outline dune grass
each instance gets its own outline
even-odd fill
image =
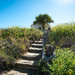
[[[50,43],[55,46],[55,50],[56,54],[55,59],[52,60],[53,64],[54,65],[49,64],[49,69],[46,69],[47,72],[51,73],[51,75],[75,75],[75,23],[71,24],[73,23],[67,24],[68,23],[59,25],[56,26],[51,28],[51,31],[49,35],[49,43]],[[45,71],[45,68],[43,68],[43,71]]]
[[[5,69],[10,66],[7,65],[14,64],[15,59],[16,59],[20,58],[22,53],[25,52],[27,52],[29,47],[30,47],[29,39],[30,40],[34,40],[32,39],[39,40],[39,38],[42,38],[43,32],[39,30],[31,29],[23,28],[15,27],[11,27],[13,28],[1,29],[0,30],[0,66],[1,64],[0,69]]]
[[[59,45],[66,43],[75,43],[75,23],[72,24],[72,23],[68,24],[64,24],[58,25],[54,27],[51,28],[51,32],[49,36],[49,42],[54,42]]]

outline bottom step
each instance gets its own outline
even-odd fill
[[[16,69],[17,68],[21,68],[28,69],[37,70],[38,65],[39,61],[37,60],[27,60],[19,59],[19,60],[15,62]]]
[[[8,71],[4,72],[3,71],[0,75],[39,75],[39,73],[36,69],[36,72],[35,70],[31,70],[21,69],[15,69]]]

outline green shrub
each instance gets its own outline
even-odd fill
[[[49,65],[49,68],[52,69],[53,73],[50,74],[55,75],[74,75],[75,73],[75,52],[72,52],[70,48],[64,48],[62,49],[58,46],[56,50],[55,49],[56,55],[55,59],[51,60],[53,61],[53,65]]]
[[[41,37],[42,37],[43,34],[44,33],[39,30],[31,29],[23,28],[15,27],[11,27],[13,28],[1,29],[1,34],[2,32],[1,37],[6,38],[10,37],[8,36],[17,38],[22,37],[27,37],[29,40],[31,36],[33,39],[33,36],[35,40],[36,40]],[[36,33],[36,34],[35,35],[35,33]]]
[[[49,41],[51,42],[52,41],[56,41],[54,42],[58,44],[62,44],[63,43],[59,43],[62,39],[66,38],[70,38],[73,43],[75,42],[75,23],[71,24],[72,23],[68,24],[64,24],[58,25],[56,27],[52,27],[51,30],[51,32],[49,36]],[[65,39],[64,41],[66,41]],[[69,42],[69,39],[68,40]],[[62,40],[62,42],[63,42],[63,41]]]
[[[36,41],[37,40],[42,37],[43,33],[42,31],[33,29],[22,28],[16,27],[11,27],[13,28],[1,29],[0,30],[0,35],[1,33],[0,38],[0,59],[1,57],[0,61],[5,63],[3,64],[4,63],[0,63],[0,65],[4,65],[2,67],[2,69],[6,68],[7,64],[7,63],[12,64],[14,64],[15,59],[16,59],[20,58],[22,53],[25,52],[27,52],[29,47],[30,47],[30,45],[29,40],[33,40],[33,37]],[[1,71],[1,67],[0,69]]]

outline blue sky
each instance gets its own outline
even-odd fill
[[[51,16],[51,17],[54,21],[53,25],[52,23],[51,26],[55,26],[57,24],[68,22],[68,23],[72,21],[75,21],[75,0],[0,0],[0,26],[1,28],[5,28],[15,26],[30,28],[30,26],[33,22],[35,19],[35,17],[39,15],[40,14],[45,14],[45,13]]]

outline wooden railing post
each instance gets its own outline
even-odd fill
[[[42,59],[45,69],[45,75],[46,75],[46,66],[50,67],[46,64],[50,61],[48,60],[50,60],[55,57],[55,52],[51,55],[46,55],[46,52],[45,54],[44,50],[48,41],[49,35],[49,31],[51,32],[50,28],[48,28],[48,30],[44,31],[43,40],[43,44],[42,55]],[[46,50],[49,51],[51,50]],[[51,75],[50,73],[49,75]],[[49,48],[48,47],[48,49],[49,49]],[[52,49],[52,48],[51,47],[51,49]],[[54,51],[54,50],[53,49],[53,51]]]
[[[44,57],[44,35],[43,38],[43,45],[42,56],[42,61]]]

